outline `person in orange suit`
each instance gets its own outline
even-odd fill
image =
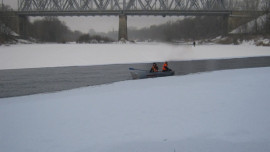
[[[169,69],[168,67],[168,63],[166,62],[168,61],[164,62],[162,70],[162,72],[171,71],[170,67]]]

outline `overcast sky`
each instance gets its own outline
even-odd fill
[[[60,20],[65,22],[68,27],[72,30],[78,30],[83,32],[87,32],[91,29],[93,29],[97,32],[106,32],[114,30],[118,30],[118,22],[119,24],[118,16],[94,16],[89,17],[59,17]],[[156,25],[179,19],[182,17],[169,17],[141,16],[128,16],[128,27],[135,27],[137,28],[148,27],[152,25]],[[18,4],[17,0],[3,0],[4,4],[9,5],[14,9],[17,10],[18,6]],[[31,18],[31,22],[32,21],[38,18],[37,17],[35,18]]]

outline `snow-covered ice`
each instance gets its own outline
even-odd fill
[[[229,152],[270,152],[270,146],[270,99],[270,67],[248,69],[219,71],[213,72],[171,77],[126,81],[53,93],[0,99],[0,152],[128,152]],[[195,47],[190,46],[153,43],[142,43],[140,44],[36,44],[0,46],[0,69],[14,69],[48,67],[94,65],[168,61],[227,58],[235,58],[261,56],[270,56],[269,47],[258,47],[248,44],[236,46],[230,45],[199,45]]]
[[[220,71],[182,76],[126,81],[105,85],[88,87],[55,93],[0,99],[0,152],[124,152],[225,152],[270,152],[270,146],[270,99],[270,79],[270,67],[262,68]]]
[[[48,67],[71,66],[103,65],[104,64],[118,64],[129,63],[156,62],[187,60],[227,58],[235,58],[259,56],[270,56],[270,51],[269,47],[257,47],[253,45],[241,45],[237,46],[231,45],[197,45],[196,47],[192,47],[192,45],[176,45],[160,43],[139,43],[135,44],[22,44],[7,46],[0,46],[0,69],[12,69],[31,68]]]

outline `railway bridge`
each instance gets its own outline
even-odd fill
[[[228,27],[228,18],[232,15],[232,11],[228,10],[226,4],[225,0],[18,0],[18,9],[16,13],[19,17],[19,25],[18,32],[23,34],[23,21],[25,17],[30,16],[97,16],[109,16],[113,15],[115,16],[119,16],[119,28],[118,39],[128,39],[127,28],[127,16],[141,15],[168,16],[223,16],[226,21],[225,26]]]

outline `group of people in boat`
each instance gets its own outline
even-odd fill
[[[165,61],[162,68],[162,72],[172,71],[170,70],[172,69],[168,68],[168,63],[169,62]],[[152,67],[151,68],[150,72],[158,72],[159,69],[156,63],[153,63]]]

